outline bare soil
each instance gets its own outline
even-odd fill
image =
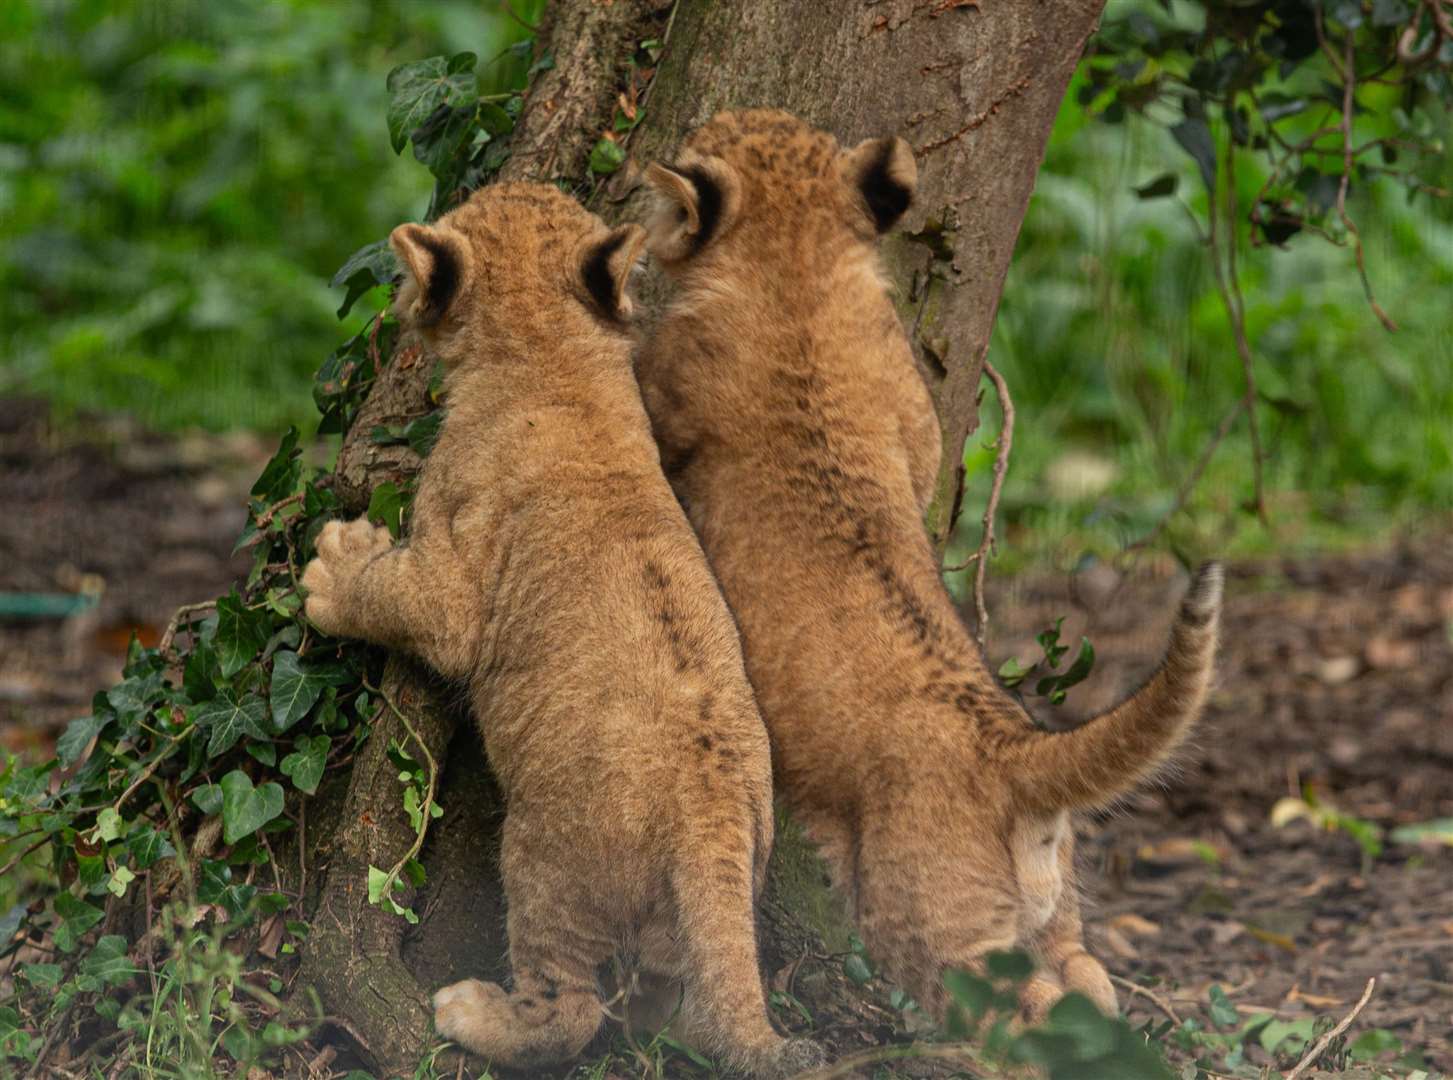
[[[1274,827],[1270,815],[1277,801],[1311,785],[1321,800],[1384,829],[1453,815],[1453,546],[1433,535],[1390,550],[1332,557],[1271,559],[1231,566],[1220,680],[1194,748],[1167,782],[1084,827],[1081,852],[1090,946],[1120,978],[1150,986],[1175,1015],[1208,1021],[1208,990],[1219,984],[1239,1011],[1286,1017],[1345,1013],[1372,977],[1378,987],[1357,1028],[1384,1027],[1425,1052],[1430,1067],[1453,1071],[1453,848],[1389,844],[1369,859],[1350,836],[1301,821]],[[229,553],[243,522],[242,500],[272,447],[251,436],[156,438],[112,422],[56,427],[33,400],[0,404],[0,593],[70,592],[101,585],[99,606],[73,619],[0,619],[0,747],[44,754],[61,727],[117,676],[131,631],[153,643],[178,605],[223,593],[247,566]],[[1126,575],[1101,566],[1070,577],[1032,573],[992,588],[990,657],[1035,659],[1034,633],[1064,614],[1066,642],[1088,632],[1100,657],[1095,674],[1058,709],[1036,708],[1052,726],[1072,723],[1123,696],[1156,662],[1185,577],[1170,563],[1146,559]],[[840,958],[803,956],[774,962],[774,984],[809,1000],[838,1001],[817,1013],[818,1032],[841,1054],[904,1036],[880,1000],[843,1004]],[[1120,989],[1131,1019],[1162,1016],[1162,1005]]]

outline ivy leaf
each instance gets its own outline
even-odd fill
[[[294,650],[280,650],[274,657],[269,696],[274,727],[277,733],[283,733],[305,716],[312,708],[328,685],[338,685],[346,679],[343,669],[335,665],[316,665],[301,658]]]
[[[160,859],[175,856],[175,850],[165,835],[157,829],[146,827],[133,833],[127,842],[127,847],[136,869],[143,870],[150,868]],[[217,809],[220,810],[220,802]]]
[[[210,817],[220,813],[222,806],[222,794],[220,786],[216,784],[207,784],[199,787],[191,793],[190,798],[193,804],[206,816]]]
[[[291,778],[296,787],[309,795],[314,794],[324,772],[329,751],[331,747],[331,739],[326,735],[304,736],[297,740],[295,751],[284,757],[280,765],[280,772]]]
[[[1198,117],[1189,117],[1169,130],[1176,141],[1197,163],[1207,190],[1214,195],[1216,188],[1216,170],[1217,154],[1214,138],[1205,120]]]
[[[236,768],[221,779],[223,837],[226,844],[232,844],[251,834],[282,813],[284,802],[283,788],[275,782],[268,782],[255,788],[246,773]]]
[[[103,809],[98,813],[96,823],[96,831],[101,841],[108,842],[114,841],[120,836],[124,822],[118,812],[112,806]]]
[[[20,970],[23,975],[32,986],[43,989],[55,989],[59,984],[63,975],[63,969],[60,965],[45,963],[32,963],[23,965]]]
[[[865,957],[858,953],[851,953],[844,961],[843,969],[846,976],[857,985],[864,985],[872,979],[873,972]]]
[[[464,52],[448,58],[437,56],[395,67],[389,74],[386,83],[390,98],[387,110],[387,121],[391,145],[395,153],[400,153],[413,132],[427,120],[441,104],[456,106],[469,102],[478,97],[478,84],[474,69],[477,59],[474,53]]]
[[[269,505],[292,494],[301,475],[301,466],[298,429],[291,425],[282,438],[277,451],[266,465],[251,489],[251,495]]]
[[[152,671],[145,674],[131,677],[107,690],[107,701],[123,724],[133,723],[141,719],[161,697],[163,688],[163,677],[160,671]]]
[[[95,736],[104,728],[111,718],[110,716],[102,717],[94,714],[73,720],[56,742],[56,755],[62,767],[69,767],[77,761]]]
[[[625,161],[625,150],[615,141],[603,137],[594,145],[589,158],[589,167],[592,172],[601,175],[608,175],[617,171]]]
[[[385,524],[394,540],[399,538],[401,530],[401,520],[404,503],[404,493],[391,481],[385,481],[373,489],[367,511],[367,518],[376,524]]]
[[[135,878],[135,873],[125,866],[117,866],[106,885],[107,890],[117,897],[124,897],[128,886]]]
[[[346,293],[336,316],[343,320],[359,297],[376,286],[390,284],[399,272],[397,260],[386,238],[367,245],[352,254],[339,269],[330,282],[331,288],[345,287]]]
[[[250,885],[232,883],[232,869],[222,860],[203,860],[197,890],[198,900],[204,903],[220,904],[233,918],[242,915],[256,895],[257,887]]]
[[[216,608],[218,621],[213,643],[219,659],[221,676],[229,678],[251,662],[265,644],[269,636],[270,618],[264,610],[250,611],[244,605],[236,591],[218,600]]]
[[[1209,991],[1210,1013],[1211,1020],[1219,1027],[1230,1027],[1236,1025],[1240,1022],[1240,1015],[1232,1004],[1222,988],[1218,985],[1212,985]]]
[[[54,945],[63,952],[70,953],[74,951],[81,936],[105,916],[102,910],[66,892],[57,894],[54,903],[54,910],[61,923],[53,930]]]
[[[231,749],[243,735],[261,739],[270,738],[267,722],[267,707],[260,695],[251,692],[239,700],[231,689],[223,689],[213,700],[194,707],[190,715],[193,722],[210,732],[207,748],[208,758],[215,758]]]
[[[1020,982],[1032,975],[1034,965],[1029,956],[1020,951],[993,951],[986,956],[986,972],[991,978],[1004,979]]]
[[[80,966],[82,990],[96,991],[103,987],[124,984],[139,971],[128,957],[126,939],[120,935],[107,935],[100,938]]]

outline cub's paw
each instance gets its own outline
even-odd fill
[[[369,562],[392,547],[392,540],[388,530],[360,518],[347,523],[330,520],[319,534],[316,545],[317,555],[306,566],[301,583],[307,593],[305,612],[308,619],[326,633],[335,636],[356,636],[356,617],[353,611],[353,587],[360,573]]]
[[[827,1064],[827,1056],[822,1046],[813,1040],[800,1037],[793,1037],[784,1041],[777,1056],[775,1069],[771,1075],[784,1078],[791,1077],[820,1068]]]
[[[508,994],[500,985],[471,979],[452,984],[436,992],[433,998],[435,1029],[443,1036],[467,1048],[482,1052],[480,1048],[489,1044],[489,1030],[509,1014]]]

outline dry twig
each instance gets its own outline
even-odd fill
[[[1155,1005],[1175,1024],[1179,1027],[1182,1023],[1182,1019],[1165,998],[1149,988],[1136,983],[1131,980],[1114,974],[1110,974],[1111,981],[1131,993],[1145,997]]]
[[[201,612],[214,609],[216,605],[215,599],[181,606],[176,611],[165,630],[158,645],[158,652],[164,655],[169,654],[174,639],[184,619],[190,622],[190,617]]]
[[[1376,985],[1376,978],[1369,978],[1362,996],[1350,1012],[1333,1028],[1324,1035],[1301,1060],[1293,1070],[1287,1074],[1285,1080],[1296,1080],[1309,1070],[1331,1043],[1336,1038],[1345,1032],[1370,1000]]]
[[[974,581],[974,596],[976,612],[976,637],[981,648],[985,644],[989,621],[984,595],[988,558],[995,546],[995,520],[1012,449],[1015,409],[1006,383],[1002,376],[986,358],[982,370],[993,384],[1001,406],[1002,422],[999,434],[994,444],[996,451],[991,486],[982,521],[982,536],[978,549],[961,564],[944,568],[946,572],[955,572],[977,563]]]

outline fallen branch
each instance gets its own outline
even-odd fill
[[[1376,984],[1376,978],[1369,978],[1362,996],[1350,1012],[1333,1028],[1324,1035],[1301,1060],[1293,1070],[1287,1074],[1285,1080],[1297,1080],[1316,1062],[1332,1041],[1346,1031],[1367,1004],[1373,994]]]
[[[982,536],[978,549],[961,564],[944,568],[945,572],[957,572],[977,563],[974,581],[974,597],[976,612],[976,637],[981,649],[985,644],[989,620],[984,594],[988,558],[995,546],[995,520],[1012,449],[1015,409],[1006,383],[1002,376],[986,358],[983,363],[982,372],[993,384],[1001,406],[1002,422],[999,434],[994,443],[996,451],[991,486],[982,521]]]

